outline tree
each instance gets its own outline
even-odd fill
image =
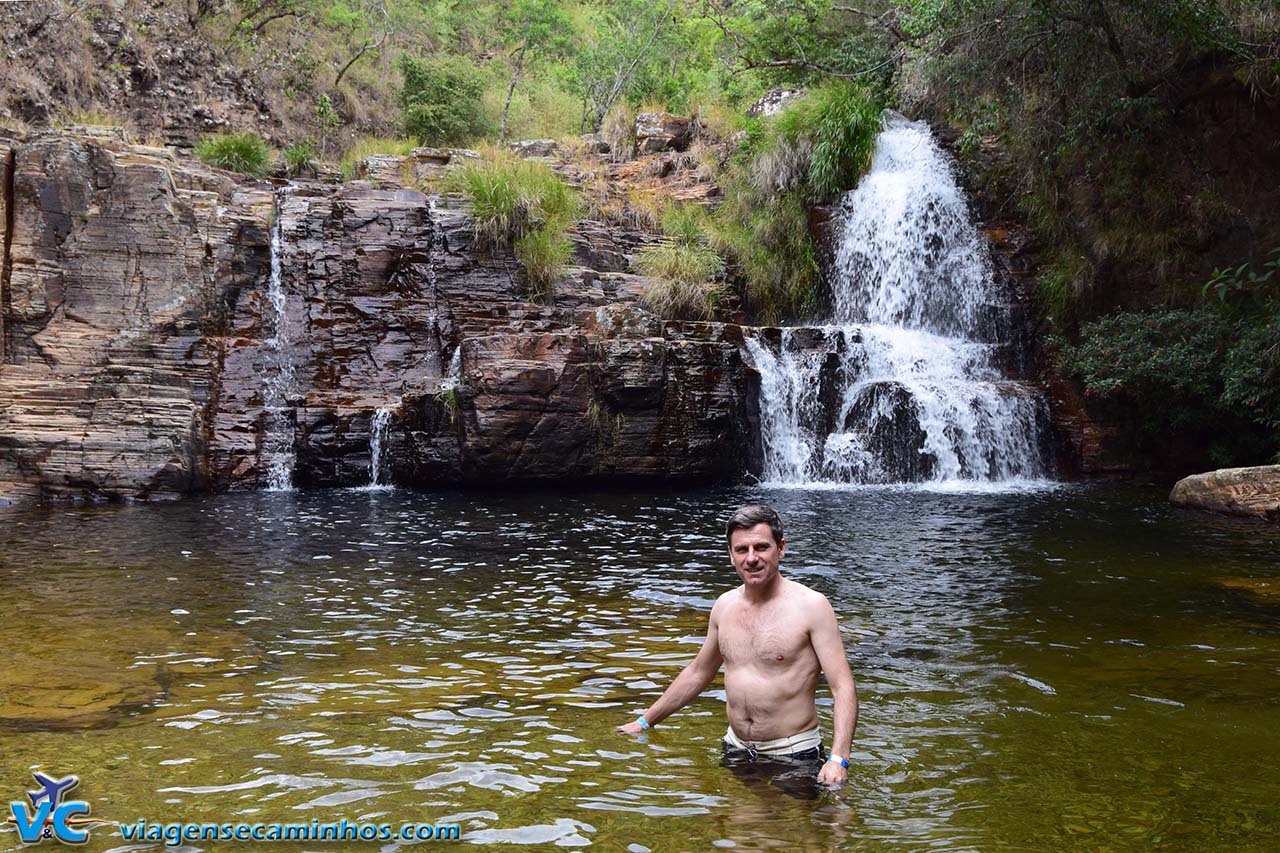
[[[552,0],[519,0],[501,20],[502,27],[508,39],[518,41],[519,45],[511,55],[513,64],[511,80],[507,91],[499,127],[499,141],[505,141],[507,122],[512,98],[525,70],[527,61],[545,57],[562,57],[571,49],[572,25],[561,9],[561,4]]]
[[[583,128],[597,129],[612,106],[628,89],[642,65],[661,53],[663,36],[673,29],[676,22],[674,0],[662,3],[651,0],[620,0],[606,10],[593,38],[579,50],[575,58],[573,82],[582,99],[583,111],[582,122]]]
[[[484,75],[470,62],[462,57],[416,58],[406,56],[401,59],[400,68],[404,77],[404,86],[399,95],[405,132],[415,137],[421,145],[446,145],[463,143],[487,131],[481,100],[484,89]]]

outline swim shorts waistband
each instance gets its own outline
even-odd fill
[[[760,755],[775,756],[787,756],[806,751],[820,749],[822,744],[818,725],[813,728],[790,736],[760,742],[747,742],[738,737],[730,725],[723,739],[729,747],[736,749],[751,750]]]

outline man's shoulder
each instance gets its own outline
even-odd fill
[[[713,609],[721,609],[734,603],[741,597],[743,588],[741,584],[739,586],[726,591],[718,596]]]
[[[788,579],[788,595],[797,607],[807,613],[821,614],[831,609],[831,605],[824,594],[798,581]]]

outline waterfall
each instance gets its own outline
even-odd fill
[[[294,414],[287,402],[294,385],[294,374],[290,346],[290,334],[282,276],[284,243],[283,204],[292,187],[284,187],[277,190],[274,200],[274,219],[270,248],[270,271],[267,294],[271,309],[270,325],[271,335],[264,340],[266,347],[262,394],[265,417],[264,432],[261,443],[261,456],[266,462],[267,489],[275,491],[288,491],[292,489],[292,475],[295,461],[294,446]],[[268,324],[264,311],[264,331]]]
[[[380,490],[393,488],[391,484],[382,482],[383,468],[383,458],[388,428],[393,410],[389,407],[379,407],[373,413],[370,423],[370,481],[367,488]]]
[[[1047,407],[1039,387],[1005,378],[998,364],[1010,348],[1010,311],[995,282],[985,241],[974,222],[949,160],[923,124],[889,113],[877,141],[871,170],[841,201],[841,233],[831,275],[833,314],[830,326],[788,328],[747,340],[747,350],[760,374],[761,430],[765,480],[780,483],[1006,482],[1045,478],[1047,469]]]

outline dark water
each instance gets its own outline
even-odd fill
[[[33,769],[78,774],[95,816],[125,821],[415,821],[462,824],[463,841],[644,851],[720,847],[875,850],[1275,850],[1280,828],[1280,597],[1280,529],[1175,510],[1156,491],[1076,488],[1019,494],[737,489],[696,493],[467,495],[390,492],[227,495],[167,505],[3,510],[0,802],[23,798]],[[790,527],[785,573],[828,594],[840,617],[863,708],[847,789],[806,801],[740,779],[719,766],[718,742],[725,726],[720,685],[638,743],[611,732],[644,708],[697,649],[714,596],[736,583],[718,529],[730,505],[761,497],[775,502]],[[89,849],[153,849],[98,829]],[[0,850],[19,849],[16,832],[0,830]],[[344,849],[313,842],[273,849]],[[392,844],[345,844],[346,849],[392,849]]]

